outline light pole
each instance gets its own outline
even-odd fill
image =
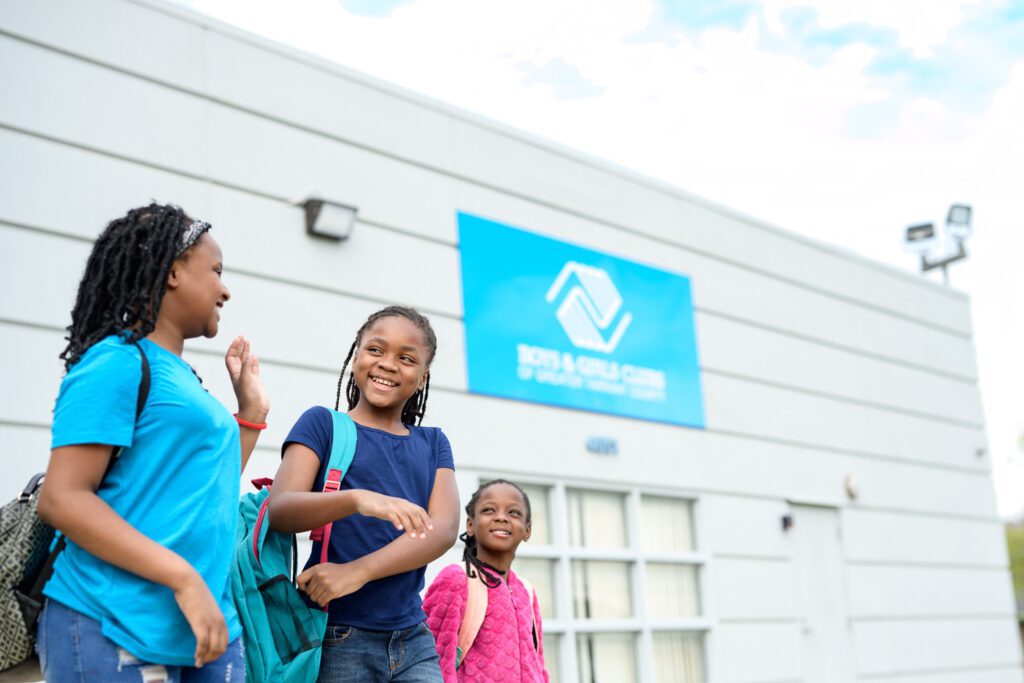
[[[925,272],[937,268],[942,268],[944,286],[949,287],[948,264],[967,258],[964,242],[972,235],[971,217],[973,211],[969,205],[953,204],[948,211],[942,236],[938,235],[932,222],[913,225],[906,228],[904,243],[907,250],[920,254],[921,271]]]

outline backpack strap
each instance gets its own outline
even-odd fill
[[[324,478],[323,492],[332,492],[340,490],[341,481],[349,469],[354,458],[356,445],[357,434],[355,424],[347,413],[331,410],[333,425],[333,435],[331,452],[329,456]],[[333,522],[329,522],[323,526],[310,532],[310,540],[321,542],[320,563],[326,563],[330,536]]]
[[[536,624],[536,620],[533,606],[535,598],[535,592],[533,586],[526,578],[522,577],[517,574],[516,576],[523,585],[528,594],[530,611],[533,642],[535,649],[539,651],[539,647]]]
[[[467,592],[465,609],[458,633],[456,655],[456,669],[460,666],[479,632],[485,617],[488,599],[488,588],[479,577],[467,577]]]

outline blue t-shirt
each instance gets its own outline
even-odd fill
[[[134,419],[142,368],[138,348],[113,335],[90,347],[64,378],[54,409],[52,448],[91,443],[125,447],[97,494],[135,529],[185,558],[203,577],[224,614],[231,640],[241,635],[240,623],[232,602],[230,578],[240,484],[240,448],[239,427],[228,410],[204,390],[189,365],[178,356],[145,339],[140,341],[151,367],[150,393],[137,424]],[[149,581],[96,558],[69,540],[44,591],[48,597],[101,622],[103,635],[142,660],[169,665],[193,664],[196,641],[169,588]]]
[[[408,426],[409,435],[398,435],[357,424],[357,439],[354,460],[341,485],[341,490],[362,489],[405,499],[427,510],[438,467],[455,469],[449,441],[439,428]],[[397,630],[412,627],[425,619],[420,594],[424,584],[425,567],[372,581],[354,593],[332,601],[329,606],[329,622],[373,630]],[[333,563],[349,562],[384,547],[402,534],[388,521],[356,514],[333,523],[327,559]],[[321,462],[313,491],[322,491],[325,472],[333,441],[333,422],[329,409],[313,406],[302,415],[288,434],[283,448],[294,442],[306,446],[315,452]],[[321,542],[314,542],[306,568],[319,563]]]

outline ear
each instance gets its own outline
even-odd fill
[[[467,517],[466,524],[466,532],[468,536],[474,536],[473,525],[473,521],[471,517]]]
[[[525,533],[523,539],[524,542],[530,540],[532,533],[532,523],[528,523],[525,528]]]
[[[167,286],[168,290],[176,289],[179,285],[181,276],[179,272],[179,264],[177,260],[175,260],[171,267],[167,277]]]
[[[427,382],[429,379],[429,369],[424,374],[417,388],[417,391],[421,390],[425,387]]]

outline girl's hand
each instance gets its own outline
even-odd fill
[[[197,641],[194,664],[197,668],[220,657],[228,647],[229,639],[225,619],[218,605],[201,576],[193,570],[180,587],[174,589],[174,596]]]
[[[331,600],[356,592],[366,584],[367,578],[351,562],[342,564],[324,563],[313,566],[301,573],[297,578],[298,587],[306,593],[311,599],[322,607],[326,607]]]
[[[240,418],[259,423],[264,422],[269,409],[269,399],[262,385],[258,358],[251,352],[250,341],[239,335],[231,343],[225,357],[225,362],[238,403]]]
[[[433,530],[433,525],[427,512],[421,507],[401,498],[393,497],[366,490],[357,490],[356,505],[356,511],[360,514],[389,521],[400,531],[407,531],[412,538],[425,538],[427,533]]]

